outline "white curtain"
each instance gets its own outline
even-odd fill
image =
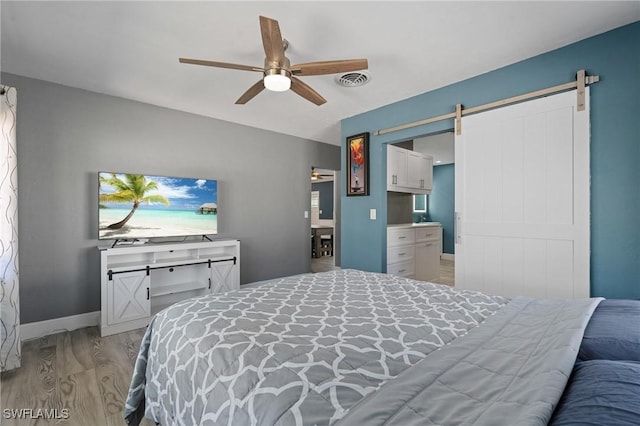
[[[1,334],[0,357],[0,371],[5,371],[20,367],[21,354],[20,335],[18,252],[18,202],[16,136],[16,110],[17,92],[15,88],[0,85],[0,285],[0,322]]]

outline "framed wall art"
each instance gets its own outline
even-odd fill
[[[364,196],[369,195],[369,133],[365,132],[356,135],[350,136],[346,138],[347,144],[347,177],[346,181],[347,187],[347,196]]]

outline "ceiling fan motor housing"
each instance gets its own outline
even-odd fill
[[[271,75],[281,75],[286,77],[289,78],[291,77],[291,73],[288,69],[282,68],[271,68],[269,69],[265,69],[264,71],[264,75],[265,77]]]
[[[264,76],[278,74],[284,75],[288,77],[291,75],[290,68],[290,62],[287,57],[283,57],[282,61],[273,60],[265,59],[264,64]]]

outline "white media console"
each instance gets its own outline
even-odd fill
[[[213,293],[218,293],[239,289],[240,279],[240,246],[238,240],[216,240],[207,242],[161,243],[108,248],[101,248],[101,316],[100,327],[102,336],[114,334],[146,326],[155,313],[183,299]]]

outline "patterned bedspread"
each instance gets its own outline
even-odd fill
[[[390,381],[397,387],[398,376],[415,379],[417,364],[429,357],[452,358],[439,351],[455,341],[473,342],[474,338],[460,339],[497,312],[501,312],[509,301],[503,298],[388,275],[351,270],[340,270],[319,274],[308,274],[280,279],[226,294],[205,296],[180,302],[155,316],[143,339],[126,405],[125,417],[130,424],[137,424],[142,414],[163,425],[324,425],[347,422],[361,425],[364,405],[366,413],[375,411],[370,402],[382,387]]]

